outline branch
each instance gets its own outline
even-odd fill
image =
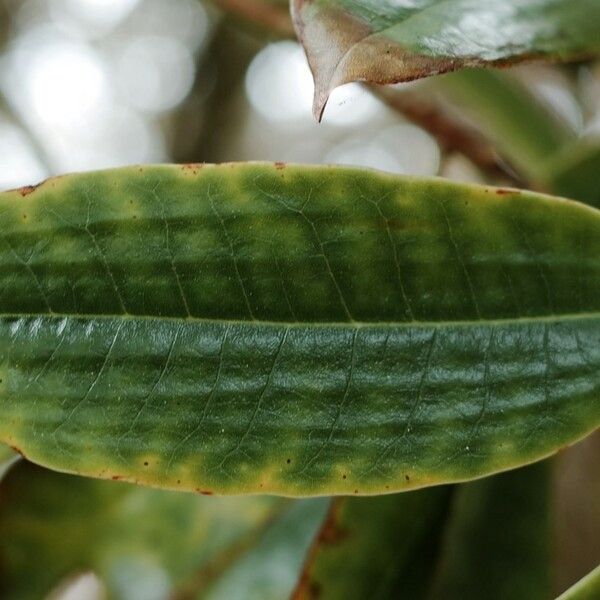
[[[257,25],[286,37],[294,36],[294,31],[288,9],[268,3],[263,0],[212,0],[214,4],[222,10],[236,17]]]

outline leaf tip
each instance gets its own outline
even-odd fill
[[[315,87],[315,91],[313,105],[313,113],[315,120],[319,123],[322,121],[323,115],[329,99],[329,92]]]

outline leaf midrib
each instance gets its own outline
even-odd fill
[[[126,314],[118,313],[111,314],[71,313],[0,313],[0,320],[37,318],[45,319],[110,320],[119,319],[198,324],[219,324],[243,326],[253,326],[277,328],[346,328],[365,329],[396,327],[402,328],[463,327],[492,326],[491,327],[514,324],[533,323],[541,323],[600,319],[600,311],[593,312],[569,313],[554,315],[544,315],[532,317],[515,317],[492,319],[429,321],[335,321],[328,322],[322,321],[273,321],[242,319],[215,319],[196,317],[176,317]]]

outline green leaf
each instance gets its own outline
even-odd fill
[[[545,182],[548,188],[552,189],[555,193],[579,200],[600,209],[600,188],[598,176],[600,169],[600,140],[582,140],[567,146],[549,160],[545,166]]]
[[[473,66],[500,66],[534,58],[569,60],[600,52],[600,4],[595,0],[433,0],[417,0],[409,3],[392,0],[292,0],[292,12],[297,34],[304,46],[315,78],[315,117],[320,118],[330,93],[336,87],[349,82],[361,80],[376,83],[394,83]]]
[[[140,597],[142,590],[146,590],[145,598],[167,598],[179,587],[193,583],[200,572],[227,564],[228,555],[233,554],[233,560],[281,508],[281,501],[266,497],[217,499],[147,489],[120,483],[101,481],[59,474],[22,462],[3,481],[0,493],[0,593],[3,598],[25,600],[43,598],[65,578],[85,570],[93,570],[105,583],[114,598]]]
[[[429,98],[434,94],[445,100],[450,98],[457,109],[472,118],[478,127],[493,143],[503,157],[523,176],[537,186],[558,195],[578,200],[595,207],[600,207],[600,191],[597,175],[600,164],[600,143],[594,138],[578,139],[576,131],[551,107],[534,93],[516,77],[509,73],[499,71],[467,69],[430,80],[420,92]]]
[[[478,69],[468,69],[431,80],[425,91],[431,88],[452,99],[458,110],[474,119],[478,128],[492,141],[499,152],[528,181],[546,183],[548,176],[548,163],[554,156],[576,140],[576,134],[555,110],[538,97],[511,73]],[[565,185],[556,190],[550,185],[551,191],[569,198],[583,199],[571,193]]]
[[[600,565],[597,568],[568,590],[561,595],[557,600],[596,600],[600,595]]]
[[[459,486],[453,489],[452,510],[448,510],[451,489],[446,487],[369,499],[346,498],[334,500],[328,517],[313,547],[295,595],[295,599],[321,598],[325,600],[361,598],[425,598],[464,599],[547,598],[549,593],[550,541],[549,497],[549,467],[547,462]],[[431,588],[435,572],[435,588]],[[364,557],[377,557],[370,561]]]
[[[294,587],[306,553],[312,540],[325,516],[330,502],[327,498],[296,501],[275,520],[256,545],[221,577],[215,584],[200,593],[199,598],[210,600],[278,600],[289,597]]]
[[[550,468],[546,462],[457,487],[450,519],[446,527],[445,540],[434,588],[431,598],[447,600],[526,598],[530,600],[543,600],[549,597],[550,581]]]
[[[427,549],[430,545],[438,545],[441,526],[446,515],[451,488],[440,487],[407,494],[388,495],[375,498],[339,498],[333,501],[329,514],[313,546],[294,596],[296,600],[312,598],[332,599],[385,599],[398,597],[416,599],[424,596],[419,586],[427,581],[434,568],[435,558]],[[428,576],[414,577],[416,570],[422,575],[425,570]],[[416,558],[421,565],[413,564]]]
[[[371,494],[475,478],[541,459],[593,431],[600,424],[600,212],[583,205],[530,193],[400,177],[344,168],[250,164],[217,166],[132,168],[52,179],[40,187],[0,194],[0,440],[21,450],[30,460],[54,469],[180,490],[294,495]]]

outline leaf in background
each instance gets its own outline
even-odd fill
[[[600,565],[598,567],[575,585],[560,596],[557,600],[597,600],[600,595]]]
[[[144,598],[167,598],[178,587],[195,578],[196,572],[211,566],[256,537],[274,513],[282,508],[282,501],[265,497],[243,498],[206,498],[188,494],[175,494],[118,483],[81,478],[55,473],[23,462],[4,479],[0,491],[0,595],[6,599],[37,599],[43,597],[65,578],[84,570],[93,570],[107,585],[112,597],[122,598],[141,597],[142,590],[146,590]]]
[[[211,0],[213,4],[221,10],[244,23],[252,24],[270,33],[276,33],[287,37],[292,36],[294,32],[289,13],[287,0]]]
[[[600,3],[596,0],[441,0],[419,0],[408,2],[393,0],[291,0],[293,18],[297,34],[304,46],[315,78],[315,116],[320,119],[330,93],[336,87],[352,81],[366,81],[374,83],[396,83],[467,67],[503,65],[534,58],[557,60],[577,59],[600,51]]]
[[[304,559],[311,542],[326,514],[330,501],[326,498],[296,501],[272,523],[259,542],[246,555],[221,576],[215,584],[200,593],[199,598],[210,600],[277,600],[288,598],[294,587]]]
[[[432,598],[443,600],[461,600],[523,598],[530,600],[543,600],[549,597],[550,583],[550,539],[549,494],[550,468],[546,462],[457,487],[446,532]]]
[[[595,207],[600,208],[600,140],[583,140],[569,145],[551,159],[546,166],[546,185],[557,194],[576,199]]]
[[[556,465],[553,481],[553,509],[552,513],[554,542],[553,547],[553,563],[555,567],[553,574],[553,590],[557,596],[569,588],[600,564],[600,504],[600,429],[597,432],[575,446],[559,454],[554,461]]]
[[[54,469],[181,490],[298,495],[381,493],[474,478],[540,459],[592,432],[600,423],[600,212],[583,205],[530,193],[400,177],[346,168],[246,164],[221,166],[132,168],[52,179],[40,187],[0,194],[0,440],[20,449],[29,459]]]
[[[545,183],[552,171],[548,171],[548,161],[577,139],[577,134],[558,113],[511,73],[498,71],[468,69],[429,80],[424,93],[435,91],[438,95],[451,99],[460,112],[472,118],[480,130],[492,141],[499,152],[526,180],[536,183]],[[555,191],[569,198],[576,197],[569,193]]]
[[[446,514],[451,491],[449,487],[439,487],[406,494],[387,495],[375,498],[339,498],[333,501],[329,514],[313,546],[294,596],[296,600],[319,598],[324,600],[381,599],[400,597],[415,600],[424,596],[420,587],[431,577],[435,564],[435,552],[427,552],[429,546],[438,547],[442,523]],[[419,578],[413,577],[416,572],[420,574]]]
[[[477,70],[467,69],[423,82],[414,93],[420,95],[413,101],[429,102],[443,111],[450,100],[450,107],[462,117],[467,116],[485,136],[491,140],[502,157],[527,181],[554,194],[584,202],[595,207],[600,207],[600,187],[597,174],[600,167],[600,145],[596,139],[578,139],[577,131],[548,104],[512,73],[488,70]],[[386,95],[403,97],[406,91],[386,87]]]
[[[447,510],[451,488],[436,488],[405,494],[368,499],[343,498],[335,500],[321,532],[314,545],[295,595],[297,599],[320,598],[324,600],[360,598],[425,598],[464,599],[547,598],[549,590],[550,542],[549,498],[549,467],[547,463],[540,464],[455,487],[451,511]],[[433,573],[437,573],[435,589],[430,589]],[[440,538],[442,529],[446,529],[442,543]]]

